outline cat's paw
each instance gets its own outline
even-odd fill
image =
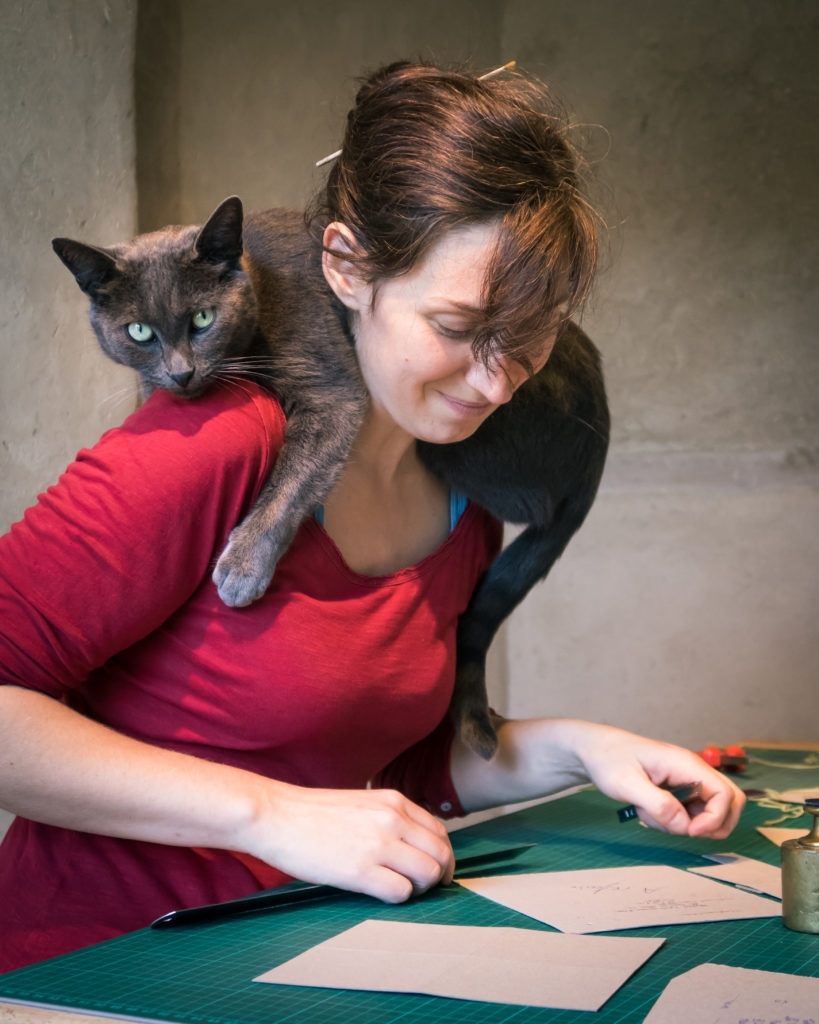
[[[251,604],[264,595],[272,579],[276,564],[274,546],[263,538],[249,541],[232,533],[228,543],[217,562],[212,577],[222,601],[230,607],[243,607]]]
[[[498,742],[497,734],[490,720],[489,715],[484,711],[476,713],[465,713],[461,718],[458,729],[461,740],[466,746],[485,760],[491,760],[497,750]]]
[[[450,705],[450,712],[461,740],[466,746],[485,760],[490,760],[495,754],[498,744],[497,734],[491,719],[486,694],[484,658],[477,660],[464,657],[458,665],[454,690]]]

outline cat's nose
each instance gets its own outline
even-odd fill
[[[193,369],[179,373],[170,373],[171,379],[182,389],[186,388],[193,376],[195,371]]]

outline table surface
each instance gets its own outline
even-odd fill
[[[183,1024],[259,1024],[356,1021],[413,1024],[446,1021],[455,1024],[539,1024],[578,1021],[577,1011],[536,1009],[414,995],[303,988],[257,984],[251,979],[298,953],[367,918],[447,924],[549,928],[456,886],[432,891],[421,898],[399,906],[381,904],[366,897],[346,893],[326,903],[304,904],[186,928],[140,931],[0,976],[0,1024],[89,1024],[102,1019],[171,1021]],[[706,864],[700,854],[729,851],[779,864],[779,849],[755,831],[758,825],[808,826],[809,816],[779,821],[782,811],[751,799],[735,832],[726,841],[714,842],[669,836],[617,820],[615,804],[592,789],[480,823],[451,835],[456,855],[480,851],[490,845],[538,844],[503,872],[665,864],[682,868]],[[595,1024],[641,1022],[671,977],[706,962],[819,977],[819,938],[787,930],[778,918],[634,929],[619,934],[665,937],[665,945],[596,1013]],[[744,789],[789,789],[819,786],[819,747],[747,746],[749,765],[737,778]],[[80,1016],[14,1004],[20,1002],[75,1011]]]

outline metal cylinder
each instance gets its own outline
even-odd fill
[[[819,933],[819,800],[808,800],[805,809],[814,816],[812,831],[804,836],[784,842],[781,847],[782,889],[782,912],[783,924],[790,929],[802,932]]]

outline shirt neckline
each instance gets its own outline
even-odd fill
[[[476,506],[469,502],[454,527],[440,545],[413,565],[401,568],[387,574],[371,575],[360,573],[350,567],[332,538],[323,526],[312,515],[305,520],[304,525],[316,538],[329,553],[334,563],[344,576],[357,585],[372,589],[385,586],[397,586],[409,580],[425,576],[439,560],[450,556],[453,547],[468,523],[474,516]]]

